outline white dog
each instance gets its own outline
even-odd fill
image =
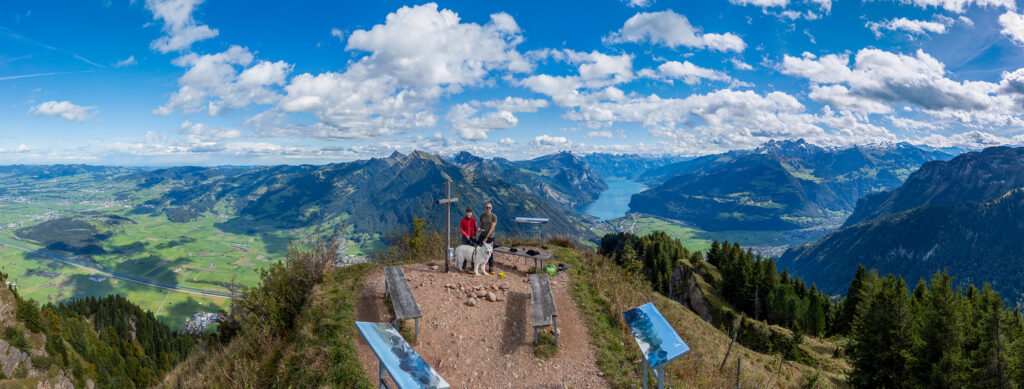
[[[485,265],[493,251],[493,244],[486,243],[480,246],[461,245],[455,248],[454,259],[456,269],[461,269],[466,262],[471,259],[474,266],[474,274],[479,276],[481,272],[485,275],[489,275],[485,269]]]

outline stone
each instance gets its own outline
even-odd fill
[[[604,375],[604,373],[600,371],[599,371],[597,375],[600,377],[603,377]]]
[[[488,292],[487,295],[487,299],[492,302],[496,302],[497,300],[497,299],[496,295],[492,292]]]
[[[471,298],[470,300],[466,302],[466,305],[471,306],[475,306],[476,304],[476,300],[475,298]]]

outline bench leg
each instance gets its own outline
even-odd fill
[[[534,343],[533,341],[534,346],[536,346],[538,341],[538,332],[537,327],[534,327]]]
[[[418,318],[416,318],[415,321],[415,333],[418,340]]]
[[[385,381],[386,377],[383,362],[379,359],[378,358],[379,372],[378,389],[386,386],[386,382]]]
[[[556,316],[552,316],[554,335],[555,339],[556,347],[559,347],[558,336],[557,322],[557,318]]]

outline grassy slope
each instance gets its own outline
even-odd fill
[[[818,370],[806,365],[788,362],[780,370],[778,357],[756,353],[736,343],[724,373],[718,370],[729,344],[729,337],[680,304],[652,291],[647,283],[626,273],[622,268],[588,250],[560,248],[555,255],[573,269],[573,296],[586,318],[593,344],[597,352],[599,365],[609,383],[615,387],[630,387],[640,380],[640,353],[628,328],[621,319],[621,312],[652,300],[691,348],[690,353],[667,365],[668,382],[671,386],[692,387],[726,387],[735,385],[735,356],[742,356],[741,383],[744,387],[795,387],[804,383],[804,375],[813,375]],[[821,374],[828,379],[830,386],[843,386],[842,369],[845,364],[831,357],[832,345],[808,338],[803,347],[822,365]]]
[[[598,360],[599,367],[612,387],[631,387],[640,381],[640,353],[628,328],[621,319],[621,312],[652,300],[691,348],[691,353],[667,365],[667,384],[672,387],[729,387],[735,384],[735,356],[742,356],[742,386],[747,387],[797,387],[804,382],[803,376],[814,374],[816,368],[786,361],[781,368],[778,357],[756,353],[736,343],[725,372],[717,371],[730,341],[726,335],[679,304],[652,291],[646,283],[628,274],[621,268],[590,250],[556,247],[557,260],[570,266],[573,277],[573,297],[584,316]],[[300,328],[288,339],[268,340],[276,345],[276,352],[261,356],[262,362],[245,364],[232,355],[247,352],[234,344],[202,350],[177,367],[164,382],[165,387],[195,387],[244,386],[245,382],[236,382],[237,378],[269,370],[278,376],[281,384],[302,382],[303,386],[359,388],[371,387],[356,356],[355,347],[359,337],[354,325],[354,308],[365,276],[380,265],[363,264],[330,270],[323,283],[314,289],[314,297],[303,310]],[[841,372],[846,363],[831,357],[833,348],[831,344],[807,337],[803,347],[812,357],[821,362],[821,374],[830,380],[825,386],[843,386]]]
[[[162,386],[171,388],[184,387],[246,387],[252,384],[238,381],[254,375],[275,374],[279,385],[285,387],[300,383],[304,387],[372,388],[356,355],[356,342],[359,336],[354,324],[356,301],[366,275],[379,266],[375,264],[359,264],[340,269],[332,269],[327,272],[323,283],[314,288],[313,295],[298,320],[300,327],[289,339],[272,339],[267,342],[274,344],[274,353],[259,356],[260,363],[249,363],[250,358],[236,358],[235,355],[247,353],[237,342],[224,346],[209,347],[195,353],[167,376]]]

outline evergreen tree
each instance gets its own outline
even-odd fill
[[[848,350],[853,368],[849,374],[849,381],[853,387],[868,388],[903,388],[906,380],[906,355],[909,348],[908,340],[910,332],[911,313],[909,299],[904,281],[891,275],[883,279],[878,279],[872,274],[862,280],[860,287],[862,300],[858,305],[852,329],[852,340]]]
[[[941,272],[934,275],[929,289],[922,298],[916,309],[908,361],[909,384],[914,387],[944,388],[959,387],[965,383],[965,362],[962,347],[962,334],[960,326],[962,315],[958,294],[954,291],[951,278],[947,272]]]

